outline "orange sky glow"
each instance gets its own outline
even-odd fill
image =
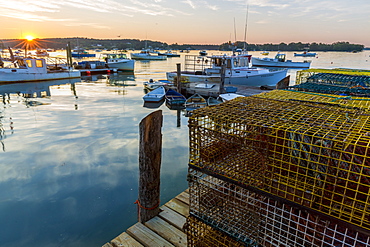
[[[349,1],[341,0],[317,0],[297,1],[275,0],[203,0],[199,1],[191,0],[145,0],[141,1],[133,0],[126,1],[112,0],[89,0],[78,2],[71,0],[62,1],[50,0],[13,0],[0,2],[0,22],[8,24],[0,26],[1,39],[20,39],[30,35],[36,38],[54,38],[81,37],[103,39],[146,39],[159,41],[171,44],[219,44],[229,41],[245,41],[256,44],[302,42],[332,43],[340,41],[345,41],[370,47],[370,1],[356,0]]]

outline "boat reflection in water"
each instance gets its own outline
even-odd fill
[[[152,109],[158,108],[163,104],[165,100],[163,99],[157,102],[152,102],[144,101],[143,107],[150,108],[154,108]]]
[[[52,86],[61,85],[70,85],[71,90],[77,98],[75,87],[75,83],[82,80],[79,78],[69,78],[71,79],[66,79],[54,80],[38,82],[24,82],[18,83],[0,84],[0,95],[2,95],[3,103],[12,96],[10,95],[14,95],[20,96],[26,99],[33,98],[42,98],[51,96],[51,90],[50,90]]]
[[[115,86],[136,86],[137,84],[135,81],[135,76],[134,74],[129,72],[124,72],[126,73],[116,73],[107,75],[103,75],[106,80],[107,84],[108,84]]]

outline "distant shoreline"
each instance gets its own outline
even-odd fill
[[[69,38],[55,38],[35,39],[32,41],[28,41],[24,39],[0,39],[0,49],[4,49],[8,47],[17,48],[22,48],[26,46],[40,48],[62,49],[66,47],[69,42],[72,48],[77,47],[87,49],[117,49],[121,50],[130,49],[140,50],[146,48],[161,50],[166,50],[170,49],[179,50],[184,50],[188,49],[193,50],[222,50],[226,51],[235,48],[242,48],[246,47],[248,51],[294,51],[298,52],[303,51],[343,51],[348,52],[355,51],[370,50],[370,48],[360,44],[352,44],[345,41],[335,42],[331,44],[315,43],[292,42],[288,44],[282,42],[278,44],[273,44],[269,43],[263,44],[250,44],[240,41],[232,43],[230,41],[220,44],[170,44],[164,43],[159,41],[132,39],[99,39],[76,37]]]

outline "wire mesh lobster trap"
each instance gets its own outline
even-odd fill
[[[363,228],[370,230],[370,162],[369,158],[370,132],[369,114],[363,110],[342,108],[340,105],[318,104],[307,102],[293,102],[255,97],[242,97],[213,107],[203,108],[195,111],[189,119],[190,143],[190,157],[189,166],[234,182],[283,199]]]
[[[340,94],[345,94],[361,96],[370,96],[370,71],[366,70],[340,69],[309,69],[307,70],[297,71],[297,76],[296,85],[289,87],[296,90],[321,93]]]
[[[188,246],[264,246],[268,247],[279,246],[293,246],[297,247],[324,246],[348,247],[352,246],[361,247],[370,246],[370,236],[337,222],[288,204],[280,202],[268,196],[257,193],[237,185],[233,181],[229,181],[206,174],[199,170],[189,168],[190,215],[185,228],[188,238]]]
[[[322,104],[338,106],[349,109],[356,109],[366,111],[370,111],[370,98],[366,97],[343,96],[339,95],[325,94],[311,92],[307,92],[288,90],[274,90],[266,93],[256,95],[256,97],[275,99],[280,100],[291,101],[291,102],[295,101],[298,103],[302,103],[307,102],[314,103],[318,105]]]

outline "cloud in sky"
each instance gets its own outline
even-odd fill
[[[302,26],[310,28],[309,32],[317,31],[315,25],[326,24],[328,28],[339,29],[344,25],[358,28],[363,27],[363,32],[369,33],[370,13],[370,1],[358,0],[229,0],[101,0],[0,0],[0,21],[14,20],[20,26],[22,20],[40,23],[47,22],[60,23],[60,26],[72,27],[83,26],[84,35],[91,33],[101,35],[109,35],[102,29],[122,29],[128,33],[142,32],[157,23],[156,32],[169,37],[192,36],[205,37],[210,39],[229,33],[233,26],[232,20],[236,18],[238,23],[244,23],[247,7],[250,23],[255,23],[260,27],[264,26],[265,30],[272,30],[292,28],[285,33],[299,35]],[[354,32],[360,38],[360,30]],[[94,33],[94,29],[99,29],[99,33]],[[25,23],[24,28],[28,27],[30,23]],[[73,30],[76,34],[79,30],[75,28]],[[176,31],[176,35],[167,31]],[[69,34],[71,30],[64,29]],[[41,23],[37,28],[42,29]],[[259,36],[258,32],[252,36]]]
[[[196,7],[194,3],[192,3],[194,2],[190,0],[186,0],[182,2],[188,5],[193,9],[197,8]]]

